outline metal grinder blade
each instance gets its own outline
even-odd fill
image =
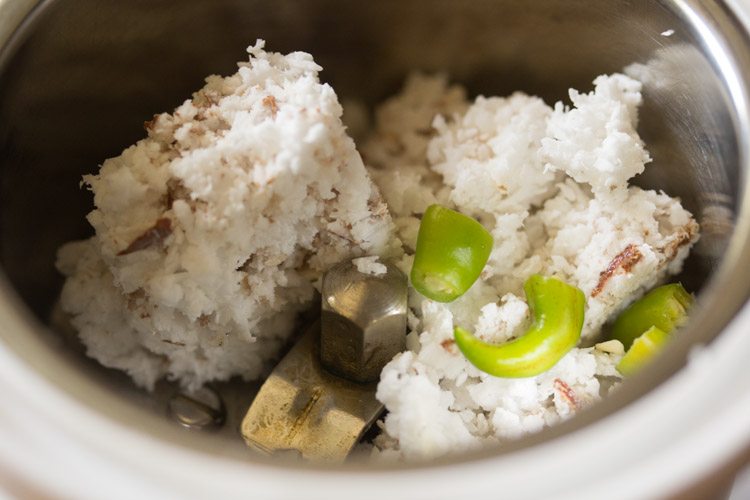
[[[404,350],[407,306],[407,279],[393,264],[383,264],[382,272],[360,272],[354,262],[348,261],[333,267],[323,278],[321,320],[311,327],[276,367],[261,388],[241,424],[241,434],[249,446],[267,453],[295,451],[307,460],[335,462],[343,461],[383,410],[382,404],[375,398],[378,376],[384,365],[396,354]]]

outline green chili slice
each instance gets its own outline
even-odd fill
[[[682,325],[687,319],[686,311],[691,305],[694,298],[678,283],[674,283],[655,288],[630,306],[620,314],[613,325],[612,332],[612,338],[621,341],[626,349],[630,348],[634,340],[653,326],[666,333],[670,333],[674,329]]]
[[[553,366],[578,343],[583,325],[585,299],[584,295],[578,288],[571,286],[556,278],[533,275],[523,285],[534,322],[524,335],[504,344],[491,344],[483,342],[467,331],[459,327],[454,328],[454,338],[459,349],[472,364],[481,370],[493,376],[508,378],[518,378],[534,376],[544,372]]]
[[[629,376],[637,372],[662,350],[663,346],[668,342],[670,335],[656,326],[652,326],[640,336],[634,340],[631,347],[621,359],[616,368],[623,376]]]
[[[410,276],[414,288],[423,295],[438,302],[451,302],[466,292],[478,278],[489,257],[493,244],[493,239],[489,232],[478,222],[472,218],[438,205],[431,205],[425,211],[419,229],[414,261]]]

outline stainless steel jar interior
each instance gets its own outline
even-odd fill
[[[648,370],[616,396],[557,429],[509,447],[525,446],[603,417],[659,384],[684,363],[690,342],[710,342],[749,296],[747,280],[739,270],[748,263],[748,222],[742,199],[746,189],[748,121],[746,68],[750,68],[746,37],[725,7],[692,2],[551,0],[534,2],[499,0],[384,0],[379,2],[194,0],[59,0],[41,2],[22,25],[0,20],[0,40],[7,40],[0,56],[0,299],[14,305],[14,322],[0,320],[0,337],[24,359],[53,354],[60,363],[41,368],[54,384],[73,376],[77,387],[64,387],[98,410],[120,404],[138,418],[128,424],[162,436],[171,435],[150,399],[132,388],[125,376],[103,369],[74,350],[76,344],[45,328],[62,279],[54,269],[55,250],[64,242],[91,234],[84,217],[93,204],[89,193],[79,188],[80,175],[95,172],[100,163],[145,135],[141,125],[155,113],[171,109],[200,87],[206,74],[234,72],[234,62],[246,58],[244,47],[263,37],[271,51],[303,50],[313,54],[341,99],[358,98],[372,105],[395,91],[410,70],[444,71],[475,94],[503,95],[518,89],[542,96],[549,102],[566,97],[568,87],[588,89],[594,76],[640,62],[646,87],[639,128],[655,161],[637,183],[679,196],[703,225],[703,238],[680,279],[692,290],[701,290],[700,305],[683,343],[671,347],[661,366]],[[201,446],[203,437],[182,433],[175,438],[186,446]],[[5,0],[21,9],[35,2]],[[238,439],[234,456],[243,456]]]

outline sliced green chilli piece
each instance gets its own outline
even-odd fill
[[[459,327],[454,328],[454,336],[457,346],[469,362],[481,370],[493,376],[508,378],[530,377],[543,373],[553,366],[579,342],[584,319],[585,296],[578,288],[571,286],[556,278],[533,275],[526,281],[524,288],[533,319],[533,323],[523,336],[504,344],[490,344],[482,341],[467,331]]]
[[[693,301],[693,297],[678,283],[674,283],[655,288],[630,306],[617,317],[612,329],[612,338],[621,341],[627,350],[640,335],[653,326],[667,333],[684,324],[687,318],[687,312]]]
[[[656,326],[652,326],[641,335],[633,341],[632,345],[620,361],[616,368],[623,376],[630,376],[638,371],[655,357],[669,340],[670,334],[665,332]]]
[[[474,219],[439,205],[430,205],[425,212],[419,228],[415,256],[410,276],[414,288],[423,295],[438,302],[451,302],[466,292],[478,278],[488,259],[493,245],[493,239],[489,232],[478,222]]]

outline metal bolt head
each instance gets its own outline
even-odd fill
[[[384,365],[405,348],[405,336],[407,317],[407,280],[405,275],[391,263],[385,263],[386,272],[380,275],[361,273],[351,260],[330,268],[324,277],[322,288],[321,341],[321,361],[325,368],[335,374],[352,381],[365,383],[377,380]]]
[[[222,426],[226,419],[226,409],[220,395],[214,390],[208,387],[203,387],[193,392],[178,392],[171,397],[168,402],[168,413],[171,418],[184,427],[197,430],[214,429]]]

